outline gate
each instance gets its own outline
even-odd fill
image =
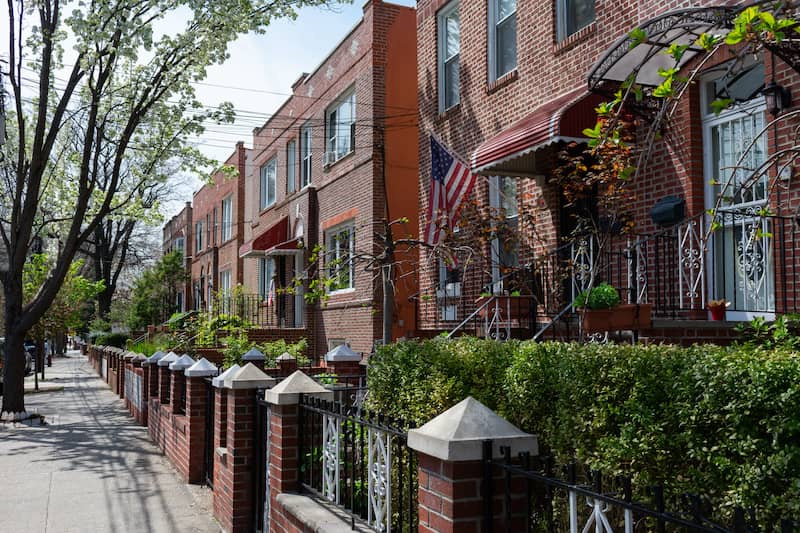
[[[205,435],[204,462],[204,479],[207,486],[213,489],[214,467],[214,438],[215,416],[215,391],[212,385],[212,378],[206,378],[207,393],[206,400]]]
[[[269,482],[269,414],[270,406],[263,398],[263,391],[260,391],[255,412],[255,437],[254,441],[255,467],[253,471],[255,488],[254,495],[255,500],[253,507],[255,512],[254,521],[256,531],[265,533],[270,531],[269,516],[270,495]]]

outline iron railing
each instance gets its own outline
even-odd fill
[[[353,406],[349,407],[337,402],[327,402],[304,396],[300,400],[299,464],[301,481],[303,488],[349,511],[353,525],[356,519],[364,520],[372,530],[379,531],[409,532],[418,530],[417,501],[417,454],[407,447],[407,426],[405,422]]]
[[[292,305],[294,299],[284,295],[278,295],[269,300],[257,294],[236,294],[230,295],[222,294],[216,296],[210,312],[213,319],[225,315],[235,315],[253,326],[265,328],[288,328],[301,327],[304,325],[295,323],[295,314]]]
[[[617,531],[631,532],[638,531],[686,531],[702,533],[746,533],[760,530],[753,514],[737,507],[726,524],[714,515],[713,507],[707,499],[699,496],[684,494],[677,498],[667,498],[661,486],[646,487],[651,499],[647,503],[634,499],[631,479],[625,477],[605,478],[598,472],[579,468],[573,463],[562,468],[564,475],[556,475],[557,470],[548,458],[534,457],[526,452],[512,458],[510,447],[500,447],[500,459],[493,457],[494,448],[491,440],[486,440],[483,447],[483,526],[485,532],[500,530],[508,532],[531,531],[561,532],[594,531],[598,533]],[[784,520],[781,524],[781,533],[795,532],[796,521]]]

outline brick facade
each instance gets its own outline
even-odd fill
[[[185,268],[188,275],[191,271],[193,249],[191,245],[194,239],[191,201],[186,203],[184,208],[167,222],[162,230],[162,255],[178,250],[183,254]],[[180,305],[176,305],[178,311],[185,311],[193,308],[191,280],[187,276],[187,280],[176,288],[176,304],[180,298]]]

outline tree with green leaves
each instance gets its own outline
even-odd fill
[[[177,310],[175,303],[175,287],[186,281],[188,274],[184,268],[182,252],[174,251],[165,255],[150,269],[143,272],[133,287],[128,318],[128,325],[133,329],[141,329],[151,324],[159,324],[167,320],[173,312]]]
[[[25,417],[23,341],[27,333],[49,309],[68,273],[76,253],[109,215],[136,211],[140,206],[137,190],[156,179],[150,170],[170,160],[188,169],[207,168],[209,161],[187,142],[202,131],[202,121],[231,119],[231,107],[211,112],[196,99],[191,83],[204,79],[207,66],[226,60],[228,44],[245,32],[262,31],[274,18],[295,16],[295,8],[320,3],[324,0],[255,0],[249,3],[232,0],[133,0],[83,2],[63,0],[7,1],[8,33],[5,40],[11,98],[7,119],[8,139],[2,149],[0,176],[0,237],[10,265],[4,279],[6,345],[2,412],[16,418]],[[31,301],[24,301],[23,270],[35,238],[53,235],[60,241],[59,251],[44,283]],[[183,17],[186,23],[176,29],[174,23],[165,34],[158,34],[156,25],[168,16]],[[129,163],[134,151],[141,159],[135,166]]]

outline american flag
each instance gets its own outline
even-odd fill
[[[432,166],[431,185],[427,218],[428,222],[425,233],[425,242],[431,245],[436,245],[441,238],[442,228],[448,226],[452,228],[457,218],[459,209],[463,200],[468,197],[476,179],[476,175],[469,171],[469,167],[457,159],[442,146],[435,138],[431,135],[431,160]]]

